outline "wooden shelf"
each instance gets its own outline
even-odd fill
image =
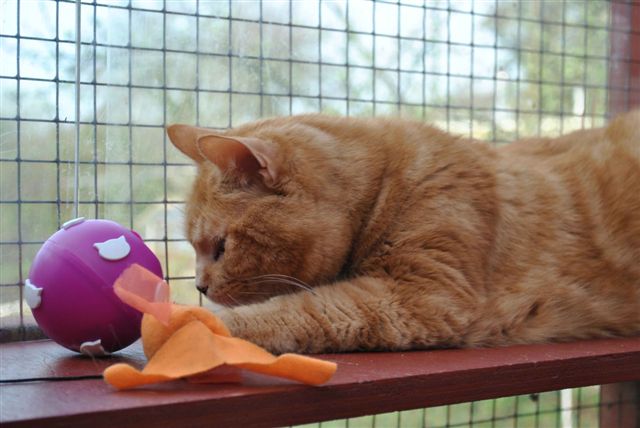
[[[97,378],[107,366],[122,360],[141,367],[145,360],[138,343],[110,358],[96,360],[79,356],[47,340],[0,345],[0,424],[4,427],[32,426],[45,427],[80,426],[119,428],[129,427],[278,426],[343,418],[390,411],[424,407],[581,386],[640,380],[640,337],[488,349],[419,351],[413,352],[335,354],[319,356],[338,363],[338,372],[328,384],[320,387],[311,387],[248,373],[243,384],[219,384],[197,385],[179,381],[132,391],[118,392]],[[42,379],[29,382],[7,382],[7,380]]]

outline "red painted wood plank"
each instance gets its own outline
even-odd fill
[[[23,426],[53,427],[70,425],[98,427],[183,426],[278,426],[461,402],[587,385],[640,380],[640,337],[559,344],[532,345],[493,349],[447,350],[389,353],[334,354],[321,357],[337,362],[339,367],[335,377],[324,387],[309,387],[275,379],[248,374],[244,384],[212,385],[194,385],[178,382],[136,391],[116,392],[100,380],[1,384],[0,422],[4,427]],[[20,345],[23,359],[11,358],[12,367],[4,367],[3,373],[22,374],[25,366],[34,367],[27,360],[35,358],[42,362],[42,341],[33,354],[29,343]],[[68,369],[59,372],[60,359],[71,358],[57,355],[56,360],[43,363],[55,368],[50,373],[88,373],[82,370]],[[139,359],[139,351],[134,347],[123,354],[123,358]],[[0,352],[3,356],[19,350],[2,346]],[[65,361],[62,366],[72,367],[75,362]]]
[[[616,0],[611,2],[611,28],[616,30],[610,32],[609,85],[609,111],[612,116],[640,107],[640,30],[640,2]]]
[[[122,351],[107,358],[90,358],[76,353],[56,345],[49,340],[38,340],[40,341],[16,342],[0,345],[0,380],[15,379],[58,377],[99,376],[105,368],[117,362],[123,362],[134,365],[143,365],[146,361],[139,342]]]
[[[600,391],[600,404],[599,427],[605,427],[632,428],[640,428],[640,382],[624,382],[615,384],[603,385]]]

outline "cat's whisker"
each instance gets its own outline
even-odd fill
[[[285,278],[302,282],[302,281],[292,276],[281,274],[266,274],[262,275],[259,275],[254,278],[265,277],[274,277]]]
[[[225,293],[228,298],[235,303],[236,306],[240,306],[242,304],[239,301],[230,294],[229,293]]]
[[[255,281],[264,279],[265,280],[279,281],[288,284],[297,286],[315,294],[315,292],[311,286],[296,278],[291,276],[276,274],[268,274],[266,275],[262,275],[251,278],[250,280]]]
[[[245,284],[250,283],[279,283],[287,285],[291,285],[305,290],[310,292],[316,294],[314,289],[309,285],[298,279],[290,276],[277,274],[268,274],[251,277],[235,279]]]
[[[287,275],[281,274],[267,274],[263,275],[260,275],[254,278],[270,277],[268,278],[280,278],[287,279],[301,283],[307,285],[303,281],[295,277]]]
[[[249,280],[252,281],[258,281],[262,280],[271,281],[280,281],[290,283],[294,283],[300,285],[301,287],[308,288],[312,288],[306,284],[296,280],[282,277],[258,276],[260,277],[255,277]]]
[[[277,278],[272,279],[266,278],[265,279],[250,281],[255,284],[270,283],[277,284],[290,285],[304,290],[309,292],[313,294],[318,294],[310,287],[293,281]]]
[[[311,292],[312,290],[308,288],[294,282],[284,280],[280,279],[261,279],[263,280],[251,281],[252,284],[261,284],[266,283],[275,284],[290,285],[295,287],[300,288],[306,291],[310,291]]]
[[[272,295],[272,293],[267,292],[249,291],[239,291],[238,294],[258,295]]]

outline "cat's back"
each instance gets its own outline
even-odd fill
[[[640,160],[640,109],[619,116],[606,126],[601,128],[578,130],[556,138],[525,138],[503,147],[500,151],[506,156],[515,160],[528,161],[537,164],[541,162],[554,162],[561,163],[565,161],[571,163],[578,159],[586,160],[590,159],[597,163],[608,161],[617,161],[628,157],[636,161]]]
[[[612,264],[640,279],[640,227],[640,110],[619,116],[606,127],[574,132],[557,138],[533,139],[522,140],[499,150],[501,162],[499,170],[502,175],[500,192],[534,211],[534,218],[547,217],[540,227],[556,230],[553,241],[560,250],[564,242],[568,248],[590,248]]]
[[[596,191],[601,198],[609,199],[615,205],[616,201],[632,205],[640,209],[640,199],[640,110],[619,116],[604,128],[579,130],[556,138],[534,138],[519,140],[499,150],[502,171],[517,171],[524,175],[552,178],[557,177],[577,189],[584,186],[587,190]]]

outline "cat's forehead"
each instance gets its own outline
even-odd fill
[[[186,222],[188,239],[193,242],[200,242],[209,240],[213,238],[223,236],[229,221],[228,213],[230,209],[222,203],[212,204],[210,199],[205,202],[200,201],[196,198],[192,198],[187,206],[187,217]]]
[[[186,207],[187,232],[190,240],[195,241],[223,235],[232,220],[240,218],[251,204],[254,197],[246,192],[230,192],[222,187],[220,180],[212,179],[207,171],[201,171],[197,177]]]
[[[214,239],[217,239],[225,236],[227,227],[225,223],[221,221],[215,221],[216,219],[212,218],[211,221],[206,221],[201,217],[200,217],[188,222],[188,239],[194,243],[199,243],[208,242]]]

